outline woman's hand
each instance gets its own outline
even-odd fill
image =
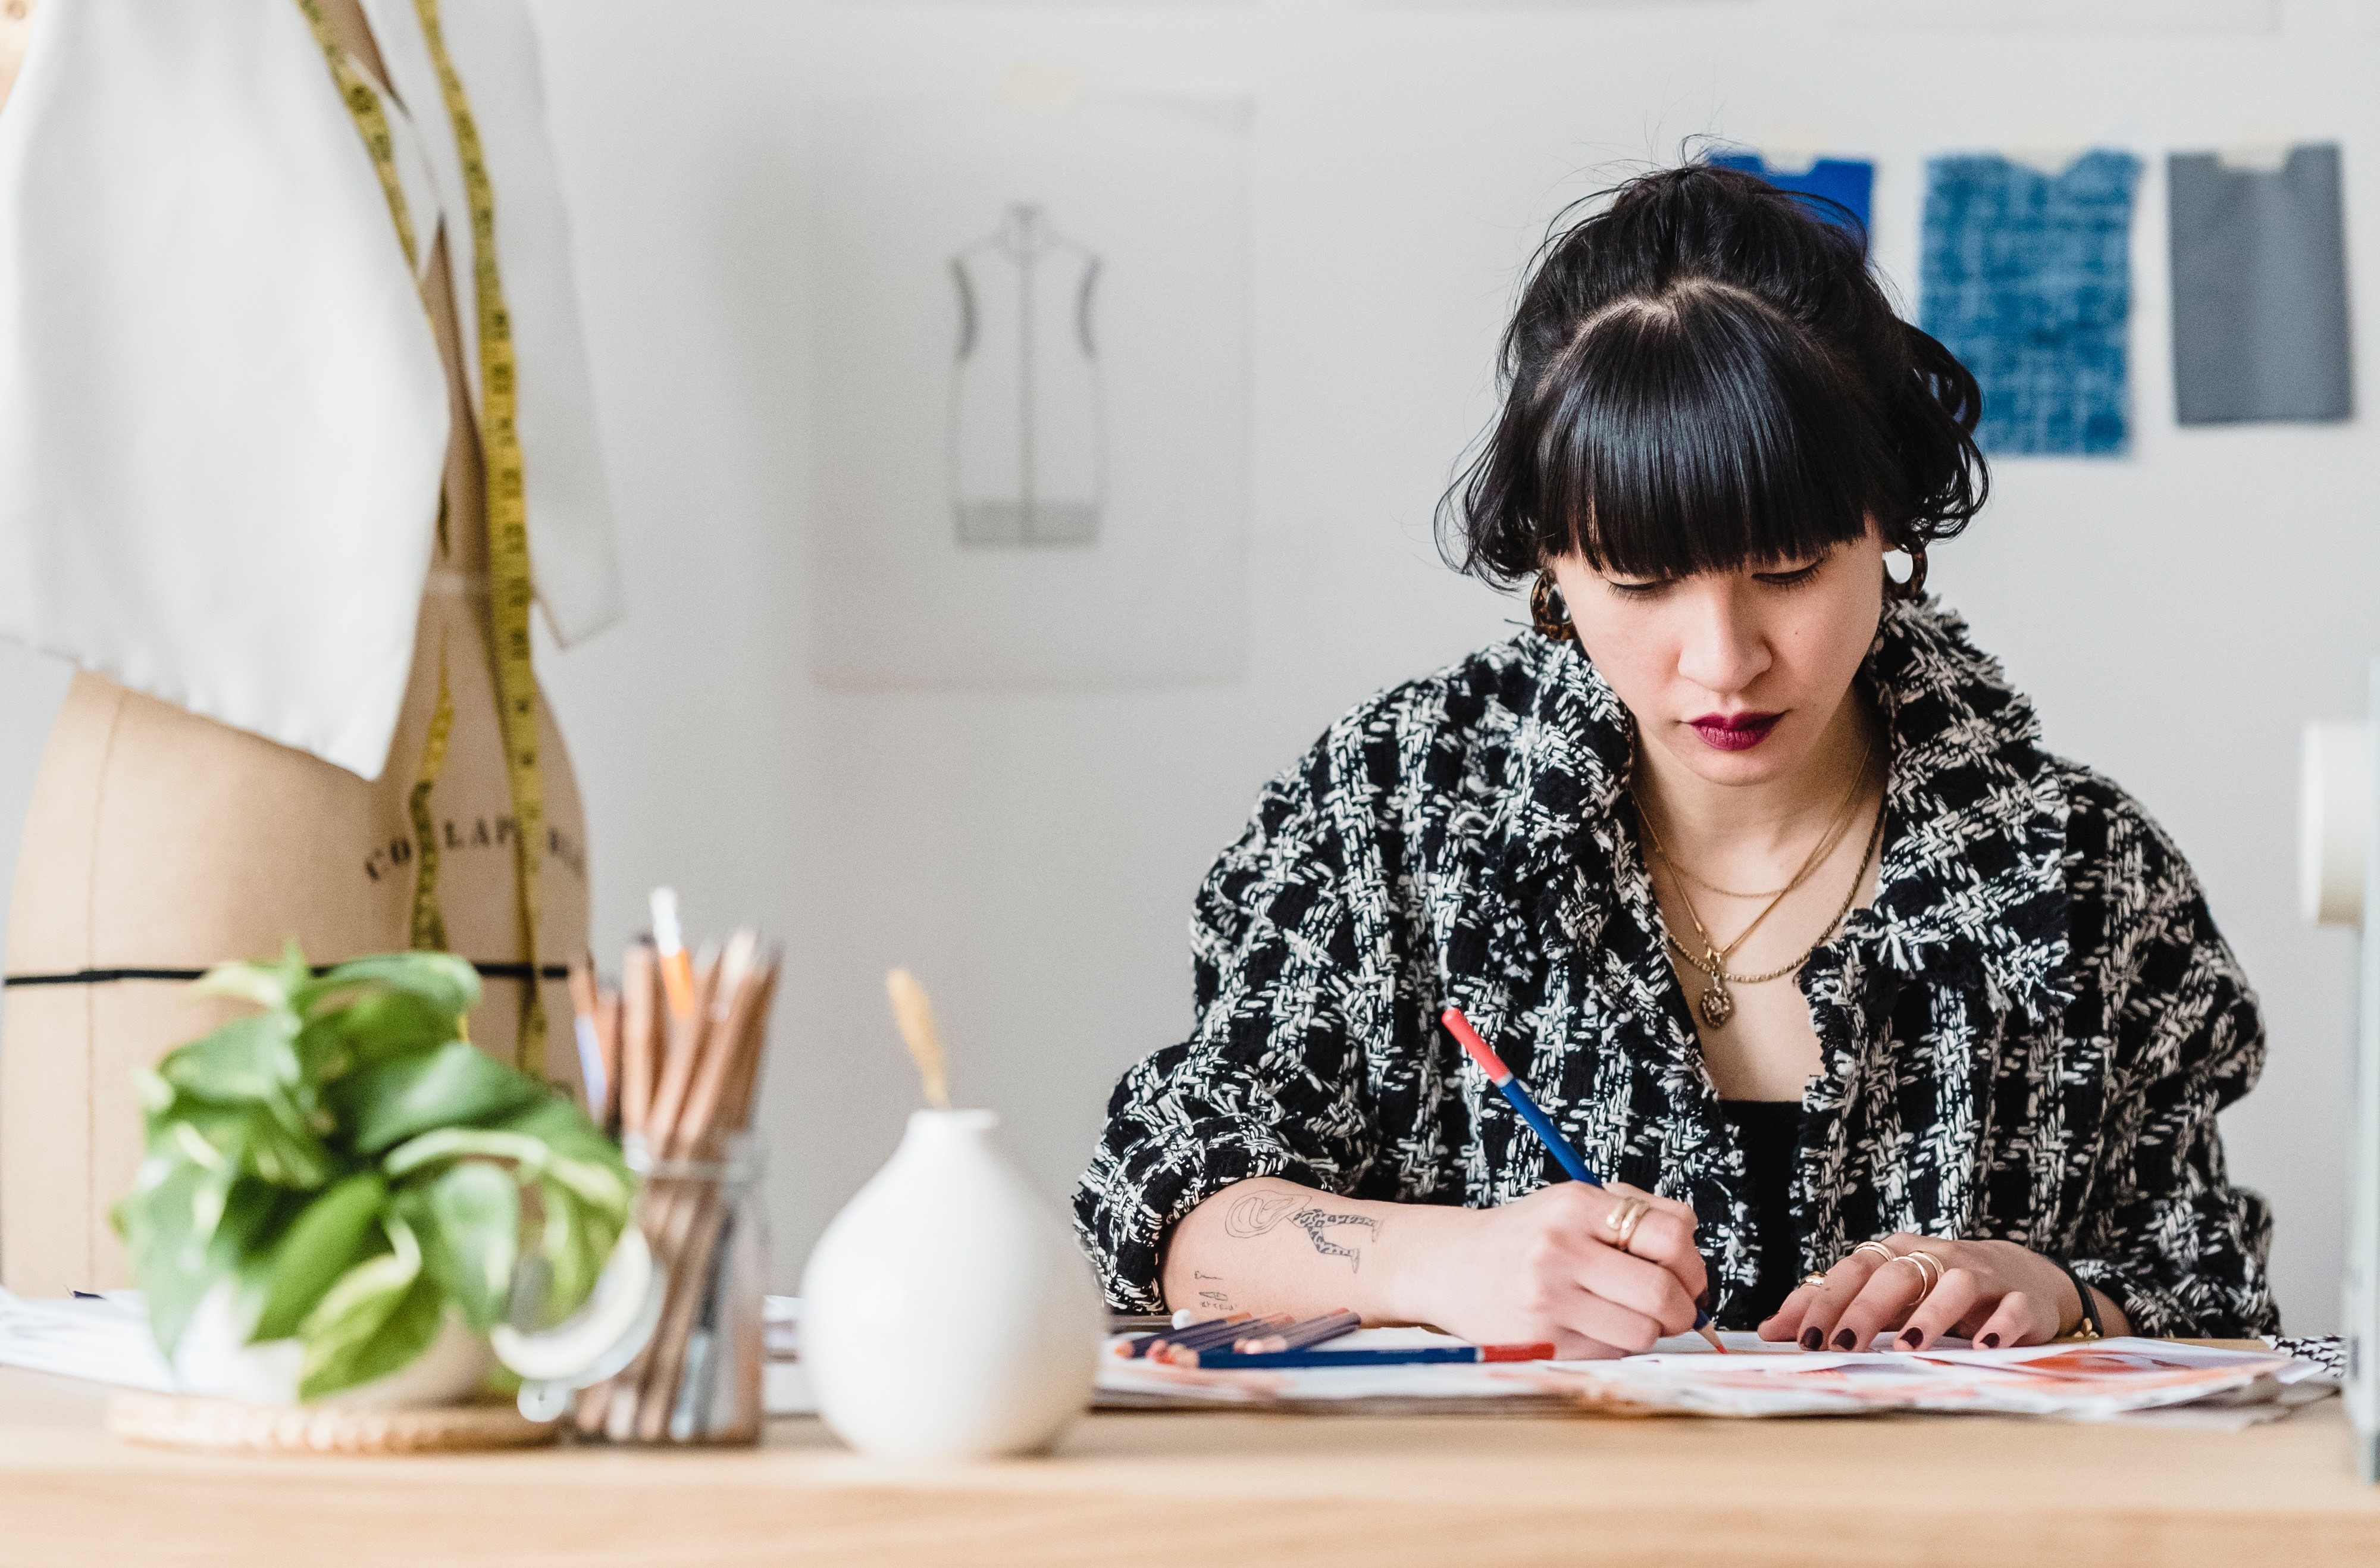
[[[1690,1331],[1707,1280],[1694,1241],[1694,1217],[1688,1207],[1620,1184],[1603,1188],[1562,1182],[1500,1207],[1485,1209],[1415,1209],[1428,1222],[1409,1231],[1391,1262],[1398,1315],[1480,1343],[1551,1343],[1564,1358],[1606,1358],[1650,1349],[1658,1336]],[[1629,1197],[1649,1204],[1621,1250],[1607,1220]]]
[[[1898,1347],[1916,1350],[1949,1333],[1963,1336],[1986,1348],[2041,1343],[2070,1331],[2085,1316],[2073,1284],[2056,1263],[2014,1243],[1955,1241],[1900,1233],[1852,1250],[1827,1272],[1822,1282],[1803,1284],[1787,1296],[1776,1315],[1758,1326],[1762,1339],[1798,1341],[1804,1349],[1865,1350],[1879,1333],[1899,1329]],[[2103,1293],[2093,1293],[2109,1333],[2128,1332],[2121,1312]],[[1921,1250],[1941,1265],[1937,1271],[1903,1258]]]

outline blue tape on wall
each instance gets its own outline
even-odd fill
[[[1865,237],[1871,230],[1871,209],[1875,170],[1873,164],[1858,160],[1819,159],[1805,172],[1783,173],[1773,170],[1757,153],[1719,153],[1709,156],[1711,164],[1752,174],[1784,190],[1821,199],[1811,203],[1812,211],[1828,221],[1855,228]],[[1847,209],[1856,225],[1847,222],[1840,209]]]
[[[1945,157],[1927,164],[1920,323],[1968,366],[1983,387],[1984,409],[1978,437],[1986,451],[2003,455],[2118,456],[2128,448],[2128,333],[2131,304],[2129,239],[2140,161],[2127,152],[2098,150],[2054,176],[1995,155]]]

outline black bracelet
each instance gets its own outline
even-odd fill
[[[2068,1262],[2051,1258],[2052,1262],[2064,1273],[2076,1289],[2081,1305],[2082,1320],[2072,1337],[2094,1339],[2105,1338],[2104,1323],[2090,1287]]]

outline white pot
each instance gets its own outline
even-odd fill
[[[976,1457],[1036,1450],[1050,1444],[1088,1403],[1104,1323],[1098,1289],[1070,1229],[1048,1209],[990,1137],[998,1118],[990,1112],[914,1112],[897,1152],[831,1224],[810,1258],[803,1280],[802,1360],[821,1415],[837,1436],[869,1453],[904,1458]]]
[[[269,1405],[297,1405],[304,1347],[295,1339],[246,1343],[257,1317],[258,1303],[226,1283],[218,1285],[201,1299],[176,1348],[172,1367],[179,1392]],[[326,1396],[316,1404],[373,1409],[421,1408],[453,1404],[468,1399],[485,1383],[495,1364],[485,1337],[471,1331],[457,1311],[449,1310],[439,1336],[414,1361],[383,1377]]]

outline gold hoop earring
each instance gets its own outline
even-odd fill
[[[1566,603],[1560,600],[1559,588],[1549,572],[1541,571],[1531,590],[1529,601],[1533,626],[1542,636],[1552,641],[1575,640],[1576,632],[1568,616]]]
[[[1887,598],[1898,602],[1912,602],[1922,598],[1927,573],[1927,557],[1923,542],[1910,545],[1907,550],[1911,562],[1911,570],[1906,579],[1894,580],[1888,570],[1886,576]]]

